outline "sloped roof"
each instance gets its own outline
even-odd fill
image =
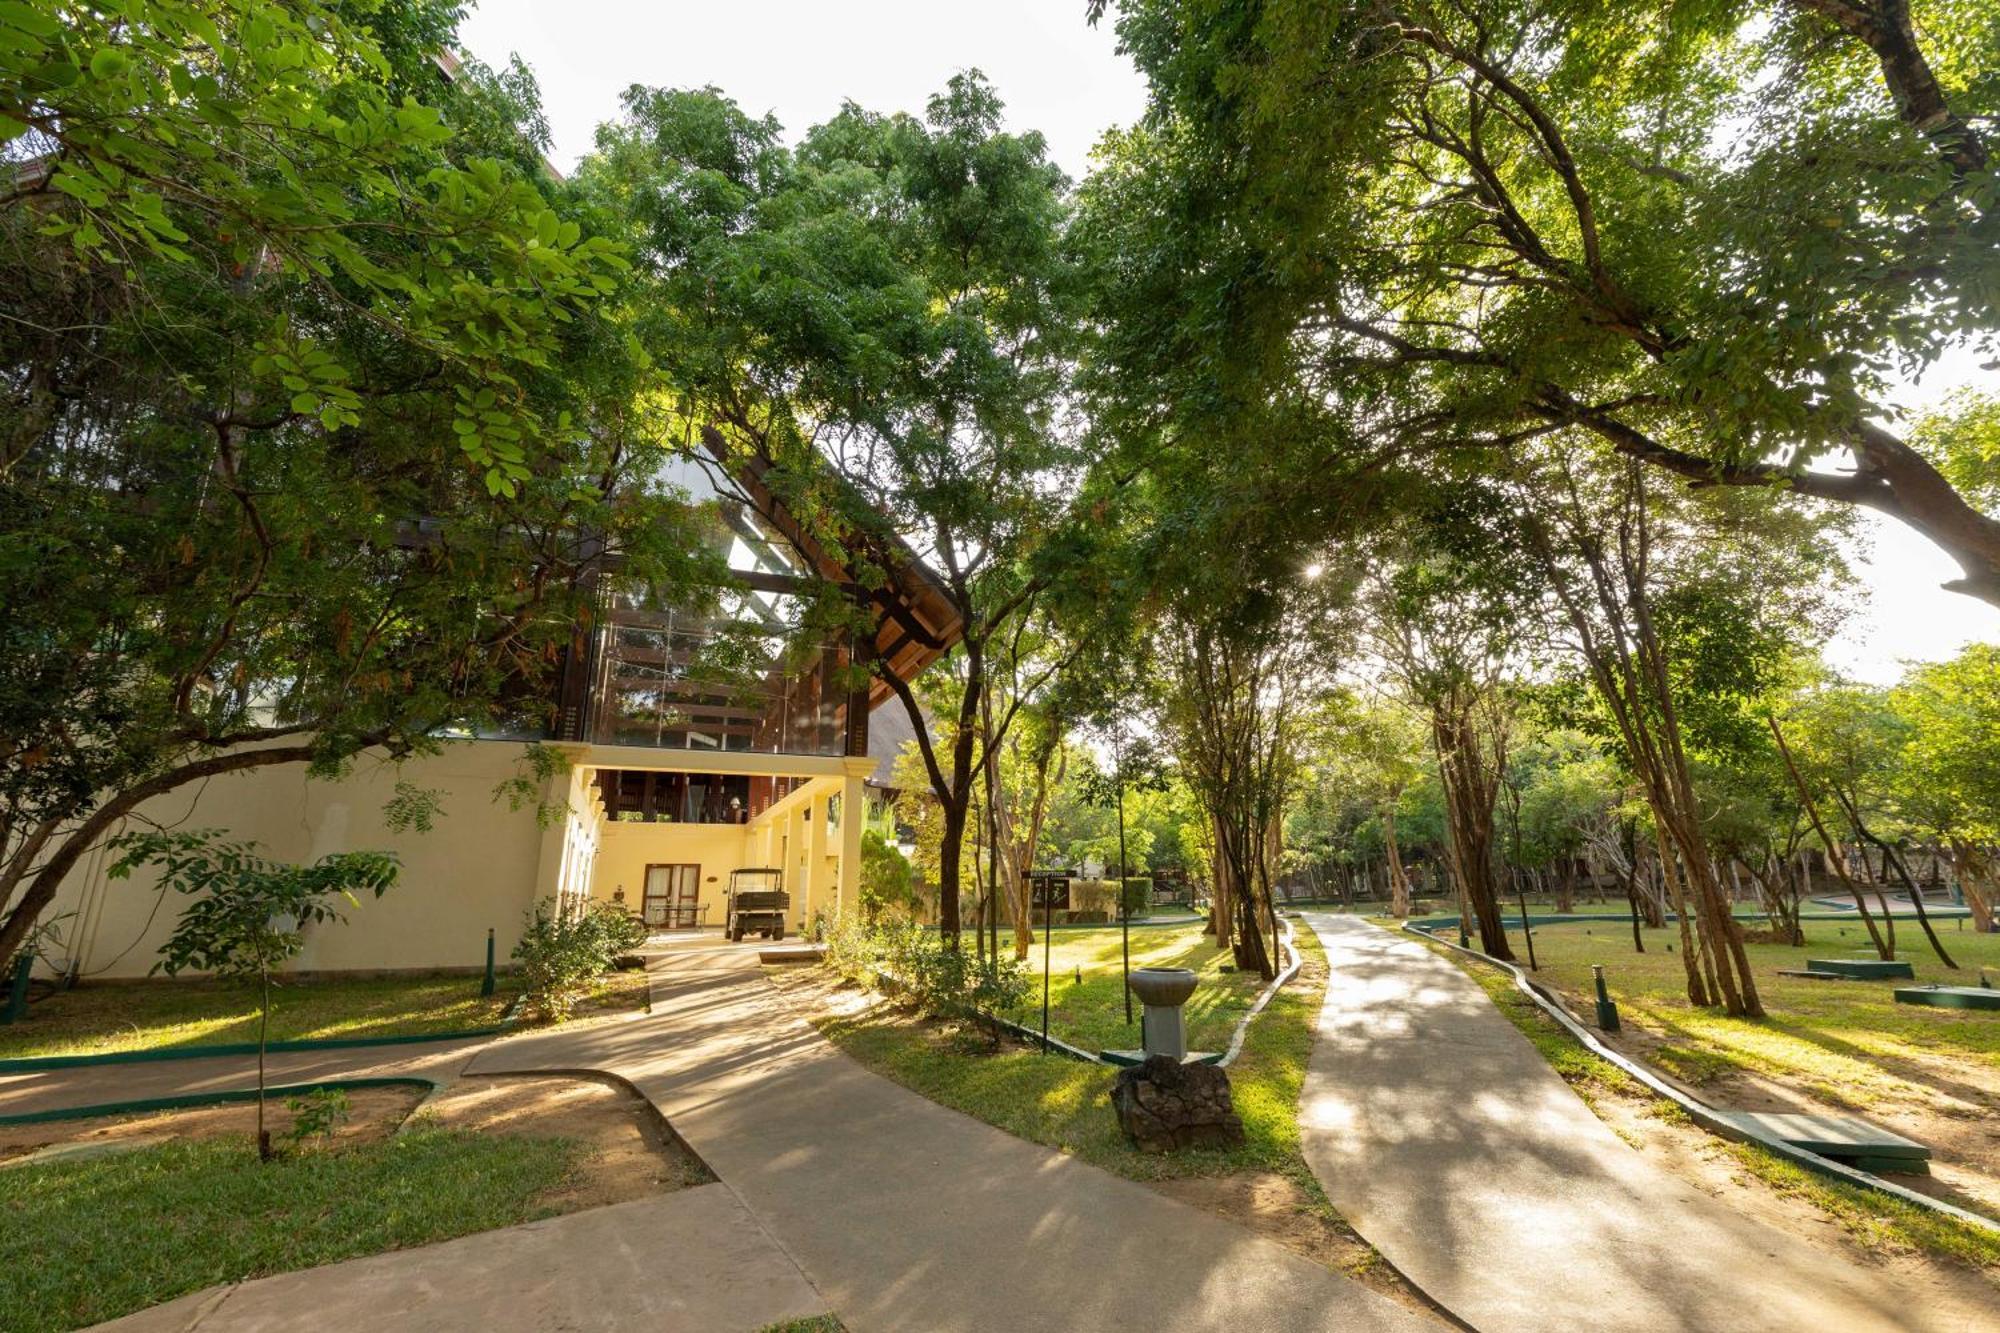
[[[795,517],[765,481],[772,464],[760,457],[733,450],[719,432],[706,426],[700,432],[705,449],[771,529],[786,539],[817,577],[841,585],[852,596],[870,603],[877,613],[876,653],[901,680],[910,681],[957,643],[964,626],[940,579],[907,543],[893,533],[878,537],[874,563],[888,572],[887,586],[868,586],[852,563],[833,554]],[[870,708],[876,709],[894,692],[878,677],[870,682]]]

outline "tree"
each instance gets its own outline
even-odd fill
[[[886,912],[914,913],[920,901],[920,876],[915,866],[879,830],[871,828],[863,831],[859,880],[860,903],[863,921],[871,926]]]
[[[1403,704],[1424,718],[1445,801],[1448,864],[1459,890],[1461,916],[1476,919],[1483,951],[1504,961],[1514,958],[1502,923],[1494,874],[1494,818],[1515,710],[1507,664],[1518,643],[1518,621],[1494,581],[1506,582],[1505,565],[1471,558],[1453,546],[1461,537],[1476,538],[1479,530],[1454,501],[1420,513],[1397,545],[1385,548],[1368,590],[1369,630],[1374,655],[1389,685]]]
[[[1343,786],[1364,796],[1379,822],[1383,859],[1390,895],[1390,914],[1399,918],[1410,915],[1410,885],[1398,839],[1396,814],[1405,794],[1421,775],[1422,726],[1406,708],[1386,700],[1356,707],[1333,724],[1333,745]]]
[[[1988,934],[1995,929],[1995,863],[1991,848],[2000,840],[2000,686],[2000,648],[1974,644],[1949,661],[1916,667],[1891,694],[1891,706],[1907,727],[1904,744],[1890,775],[1897,809],[1907,821],[1943,840],[1948,845],[1975,931]]]
[[[224,773],[299,763],[324,776],[371,748],[395,759],[433,749],[444,730],[543,728],[554,670],[603,577],[680,586],[712,576],[693,526],[655,482],[665,443],[647,404],[654,377],[625,339],[619,257],[578,199],[540,166],[532,83],[465,65],[447,82],[437,63],[457,10],[427,0],[371,6],[365,30],[326,4],[145,5],[145,15],[61,5],[60,22],[18,6],[0,17],[0,129],[11,133],[14,189],[0,196],[0,282],[20,316],[0,323],[0,441],[0,960],[12,954],[79,858],[154,797]]]
[[[1858,847],[1876,847],[1884,861],[1880,881],[1886,881],[1892,871],[1903,884],[1920,925],[1938,958],[1949,968],[1957,966],[1931,926],[1921,893],[1896,847],[1882,834],[1880,819],[1891,810],[1891,769],[1899,761],[1907,736],[1907,723],[1893,711],[1887,692],[1834,683],[1809,691],[1798,700],[1788,731],[1800,738],[1797,749],[1803,781],[1832,796]],[[1884,918],[1884,959],[1895,957],[1894,919],[1878,882],[1877,898]]]
[[[678,391],[677,414],[734,472],[753,471],[822,544],[862,571],[862,586],[841,590],[868,642],[895,572],[922,558],[937,574],[962,627],[948,667],[957,677],[956,708],[936,734],[915,693],[886,659],[868,664],[907,707],[927,780],[946,826],[939,850],[940,928],[955,943],[960,930],[961,846],[989,749],[1003,742],[1010,722],[1003,707],[986,727],[994,651],[1046,585],[1035,556],[1061,510],[1077,458],[1063,407],[1073,323],[1070,269],[1059,247],[1068,187],[1037,134],[1004,132],[999,98],[976,72],[955,76],[922,118],[873,115],[851,104],[788,151],[770,119],[753,120],[715,92],[630,89],[623,121],[600,132],[598,152],[580,173],[594,195],[630,219],[629,236],[657,293],[657,312],[642,332]]]
[[[137,865],[157,865],[161,890],[171,889],[191,898],[162,948],[154,970],[173,976],[191,968],[259,987],[256,1136],[260,1160],[273,1156],[265,1120],[266,1059],[273,973],[303,949],[308,926],[343,921],[339,903],[358,905],[357,893],[367,892],[378,898],[396,881],[400,865],[391,853],[362,851],[330,854],[307,866],[273,861],[259,854],[255,844],[229,841],[217,830],[137,833],[116,840],[121,854],[107,872],[114,878],[126,878]]]
[[[2000,166],[1993,151],[1993,5],[1815,0],[1654,10],[1533,0],[1330,5],[1314,0],[1119,0],[1117,33],[1152,85],[1147,125],[1115,145],[1129,230],[1165,238],[1128,254],[1129,284],[1167,312],[1145,328],[1164,358],[1206,363],[1223,392],[1285,400],[1299,383],[1319,383],[1349,432],[1273,437],[1343,476],[1384,455],[1419,457],[1479,439],[1504,450],[1557,429],[1588,432],[1625,457],[1696,484],[1771,488],[1888,513],[1928,537],[1962,566],[1953,589],[2000,604],[2000,518],[1924,435],[1899,432],[1885,398],[1891,373],[1923,366],[1956,342],[1991,349],[2000,321]]]

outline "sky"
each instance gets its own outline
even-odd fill
[[[1104,130],[1136,119],[1144,106],[1144,82],[1117,49],[1109,25],[1087,26],[1084,0],[663,0],[483,0],[460,31],[464,47],[487,64],[501,65],[517,52],[537,73],[552,134],[551,161],[566,171],[592,147],[595,126],[618,115],[620,93],[630,85],[719,88],[753,114],[772,113],[792,135],[833,115],[848,98],[877,111],[922,113],[926,101],[955,72],[978,67],[1006,100],[1010,127],[1040,129],[1054,158],[1075,178],[1086,173],[1091,150]],[[1957,573],[1955,564],[1903,524],[1863,512],[1855,565],[1863,583],[1854,615],[1827,648],[1833,666],[1861,680],[1888,684],[1908,661],[1941,660],[1973,641],[2000,641],[2000,610],[1938,586]],[[1977,382],[2000,388],[2000,378],[1967,353],[1946,358],[1895,396],[1899,407],[1916,411],[1954,388]]]

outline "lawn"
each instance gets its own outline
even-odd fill
[[[420,1128],[404,1135],[260,1165],[247,1137],[168,1143],[95,1160],[0,1169],[0,1323],[21,1333],[86,1326],[217,1284],[451,1238],[548,1215],[539,1200],[565,1183],[584,1148],[573,1141]]]
[[[1770,1188],[1807,1199],[1871,1249],[1886,1242],[1985,1268],[2000,1267],[2000,1236],[1881,1193],[1817,1175],[1754,1144],[1722,1143],[1722,1148]],[[1586,935],[1582,925],[1537,928],[1536,947],[1543,964],[1537,978],[1567,991],[1578,966],[1587,985],[1590,960],[1603,961],[1620,976],[1645,977],[1648,984],[1636,995],[1613,988],[1623,1017],[1678,1010],[1680,1030],[1713,1030],[1729,1044],[1742,1042],[1742,1028],[1760,1026],[1692,1010],[1678,990],[1682,977],[1676,955],[1667,954],[1657,932],[1647,932],[1647,955],[1632,955],[1628,925],[1619,925],[1622,952],[1605,946],[1602,935]],[[1470,974],[1588,1105],[1598,1110],[1600,1097],[1622,1097],[1668,1122],[1685,1122],[1680,1107],[1656,1095],[1614,1065],[1589,1052],[1520,991],[1506,974],[1432,943],[1431,948]],[[1878,1006],[1865,995],[1826,997],[1826,989],[1860,992],[1877,989],[1873,983],[1824,983],[1776,978],[1764,997],[1774,1016],[1769,1040],[1755,1045],[1785,1053],[1790,1041],[1813,1042],[1784,1032],[1785,1025],[1797,1020],[1803,1033],[1837,1028],[1842,1012],[1865,1016]],[[1783,946],[1749,945],[1760,987],[1767,986],[1766,973],[1777,966],[1795,967],[1801,953]],[[1806,988],[1805,1003],[1813,1012],[1796,1020],[1776,1007],[1792,1003],[1792,988]],[[1884,1021],[1894,1029],[1902,1016],[1890,1013]],[[1840,942],[1837,924],[1820,923]],[[1808,1054],[1792,1051],[1793,1059],[1810,1061]],[[1918,1009],[1920,1015],[1949,1013]],[[1647,1055],[1658,1060],[1659,1047]]]
[[[1324,1195],[1300,1154],[1296,1106],[1326,977],[1324,956],[1311,932],[1300,930],[1296,937],[1306,965],[1252,1024],[1244,1051],[1230,1070],[1235,1107],[1245,1127],[1246,1143],[1239,1149],[1187,1151],[1171,1155],[1146,1155],[1131,1147],[1118,1127],[1108,1098],[1116,1070],[1012,1045],[992,1053],[979,1035],[912,1020],[881,1006],[850,1016],[814,1016],[828,1039],[867,1066],[924,1095],[1029,1140],[1070,1153],[1125,1176],[1145,1180],[1224,1174],[1247,1169],[1275,1170],[1298,1184],[1323,1208]],[[1090,931],[1067,945],[1057,931],[1055,976],[1067,1013],[1065,1040],[1103,1035],[1115,1044],[1137,1043],[1136,1031],[1123,1028],[1116,931]],[[1204,969],[1203,990],[1255,994],[1255,977],[1218,976],[1220,960],[1192,926],[1133,931],[1134,965],[1178,959]],[[1198,1030],[1219,1049],[1248,998],[1212,1001]],[[1085,966],[1084,983],[1063,989],[1063,967]],[[1036,1003],[1040,1000],[1038,939]],[[1204,999],[1199,989],[1189,1009]]]
[[[1777,975],[1781,969],[1802,969],[1806,957],[1848,956],[1867,950],[1865,929],[1859,923],[1806,921],[1806,947],[1751,943],[1746,948],[1769,1019],[1762,1022],[1736,1019],[1688,1004],[1681,958],[1666,947],[1679,944],[1676,928],[1643,931],[1647,953],[1633,952],[1629,924],[1573,923],[1534,929],[1539,978],[1582,1006],[1591,992],[1591,963],[1605,964],[1609,991],[1624,1016],[1661,1040],[1647,1055],[1681,1079],[1698,1085],[1730,1072],[1748,1072],[1779,1079],[1841,1104],[1862,1109],[1880,1095],[1901,1092],[1897,1082],[1969,1065],[2000,1076],[2000,1015],[1897,1004],[1891,983],[1811,981]],[[1898,921],[1899,956],[1912,962],[1920,980],[1977,985],[1979,965],[2000,969],[2000,935],[1978,935],[1945,923],[1940,935],[1961,966],[1956,975],[1936,960],[1914,922]],[[1511,933],[1519,962],[1527,960],[1518,931]]]
[[[101,1054],[257,1041],[258,1014],[255,989],[206,979],[175,979],[85,986],[51,996],[31,1006],[25,1022],[0,1028],[0,1059]],[[353,1039],[424,1035],[489,1027],[498,1023],[519,990],[509,978],[501,975],[495,996],[480,997],[478,976],[339,978],[288,982],[274,988],[270,1040]],[[647,973],[636,969],[607,972],[575,1010],[574,1018],[645,1008],[651,991]]]
[[[0,1058],[93,1054],[255,1041],[257,1037],[257,996],[252,988],[201,978],[87,985],[55,994],[32,1005],[24,1022],[0,1028]],[[514,993],[504,977],[496,996],[480,997],[478,976],[457,975],[296,981],[274,988],[270,1040],[385,1037],[443,1032],[487,1026],[497,1022]]]
[[[1115,927],[1053,932],[1050,953],[1050,1035],[1088,1051],[1139,1047],[1138,1002],[1132,1004],[1133,1023],[1127,1027],[1122,997],[1121,932]],[[1256,974],[1235,972],[1228,951],[1217,948],[1197,923],[1173,926],[1135,927],[1131,932],[1131,967],[1184,967],[1199,974],[1198,987],[1184,1008],[1190,1050],[1222,1051],[1264,983]],[[1044,946],[1038,935],[1027,960],[1032,980],[1026,1024],[1039,1030]]]

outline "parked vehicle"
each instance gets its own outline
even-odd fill
[[[782,888],[782,871],[776,867],[736,869],[730,874],[723,927],[728,940],[740,942],[747,933],[762,933],[766,939],[780,940],[784,937],[786,913],[789,907],[789,895]]]

